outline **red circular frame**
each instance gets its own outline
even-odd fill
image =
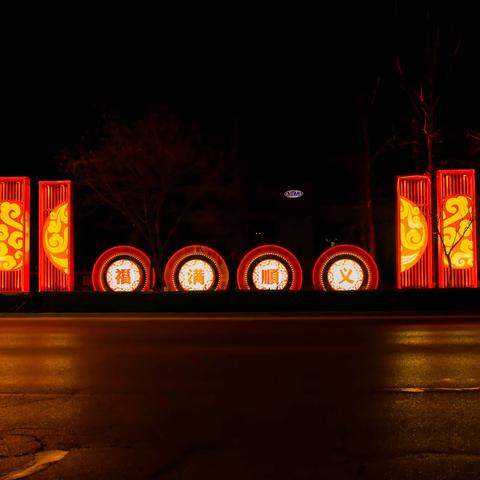
[[[248,278],[250,268],[255,261],[261,257],[271,257],[276,260],[281,259],[290,267],[292,278],[289,290],[300,290],[302,285],[303,275],[301,266],[297,258],[288,250],[282,247],[275,245],[264,245],[255,248],[246,254],[241,261],[237,270],[237,284],[239,289],[244,290],[258,289],[252,288],[249,284],[250,278]]]
[[[378,268],[372,256],[360,247],[353,245],[346,244],[342,245],[337,245],[327,250],[320,255],[315,264],[312,273],[312,280],[315,289],[335,291],[324,279],[325,268],[338,259],[346,258],[355,260],[359,263],[366,274],[366,285],[361,287],[359,290],[374,290],[378,287],[379,275]]]
[[[138,265],[145,277],[142,288],[134,291],[146,291],[150,290],[155,278],[151,266],[151,262],[148,256],[140,250],[131,246],[117,246],[109,249],[99,256],[94,265],[92,272],[92,284],[95,291],[100,292],[114,292],[108,285],[105,278],[108,267],[117,259],[123,257],[127,257]]]
[[[229,274],[227,266],[220,254],[211,248],[201,245],[192,245],[183,248],[174,253],[170,258],[167,263],[164,270],[164,279],[166,287],[168,291],[189,291],[182,288],[179,284],[178,274],[181,266],[191,258],[197,258],[202,260],[209,264],[213,269],[216,277],[216,283],[214,287],[207,290],[200,291],[223,290],[227,288],[229,280]]]

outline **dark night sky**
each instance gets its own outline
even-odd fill
[[[423,45],[430,24],[439,24],[444,45],[454,44],[460,39],[460,55],[451,77],[452,86],[445,96],[445,122],[479,124],[477,115],[479,102],[477,69],[479,45],[471,12],[462,2],[430,8],[430,23],[426,19],[427,8],[420,3],[396,0],[374,4],[323,6],[319,12],[283,7],[266,11],[241,9],[230,12],[192,12],[189,19],[170,13],[149,18],[149,12],[137,12],[132,18],[113,19],[106,25],[101,22],[78,26],[70,33],[68,25],[46,40],[47,35],[32,38],[19,52],[9,54],[9,68],[5,69],[6,85],[3,89],[3,114],[8,124],[3,136],[9,157],[15,159],[19,169],[27,158],[32,164],[34,158],[47,163],[60,147],[77,141],[101,109],[114,109],[128,114],[150,104],[166,104],[198,117],[211,128],[227,129],[229,124],[239,124],[242,152],[245,161],[269,170],[271,166],[290,162],[307,167],[343,150],[346,154],[354,134],[356,98],[361,91],[368,91],[378,74],[382,80],[377,106],[381,116],[380,124],[390,121],[400,103],[393,62],[397,51],[411,72],[419,71],[423,63]],[[220,14],[218,21],[210,13]],[[32,167],[36,174],[42,168]]]
[[[229,136],[237,126],[239,135],[239,152],[253,190],[264,184],[274,189],[311,183],[315,198],[310,214],[318,218],[320,206],[348,203],[352,194],[337,200],[339,182],[345,182],[348,191],[355,177],[357,102],[362,92],[369,92],[378,75],[381,81],[372,121],[372,138],[379,141],[393,123],[408,116],[408,102],[400,92],[393,60],[398,53],[411,77],[419,76],[425,64],[425,42],[433,25],[440,25],[443,63],[459,40],[460,49],[447,84],[442,85],[440,120],[445,129],[459,135],[468,127],[480,127],[480,80],[478,69],[480,46],[472,8],[466,1],[428,7],[426,2],[392,0],[376,4],[367,2],[320,4],[310,10],[290,5],[263,10],[245,5],[231,7],[231,11],[206,10],[182,12],[124,11],[108,17],[88,15],[74,26],[73,17],[48,32],[46,27],[14,50],[7,45],[4,61],[2,104],[3,175],[29,175],[35,180],[61,177],[55,166],[54,158],[60,149],[77,143],[102,112],[113,111],[126,118],[136,118],[147,106],[166,105],[195,119],[219,136]],[[410,173],[408,164],[395,158],[385,161],[374,174],[379,201],[391,193],[395,174]],[[452,148],[450,159],[464,154]]]

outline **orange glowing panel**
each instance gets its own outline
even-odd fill
[[[431,221],[432,216],[431,185],[429,177],[425,175],[405,176],[397,177],[397,288],[430,288],[434,287],[433,272],[432,226]]]
[[[70,181],[40,181],[39,187],[39,291],[74,291],[74,261],[73,238],[73,212],[72,185]]]
[[[167,264],[164,271],[164,279],[168,291],[196,291],[223,290],[227,288],[229,277],[228,269],[224,260],[216,251],[208,247],[200,245],[193,245],[181,249],[172,255]]]
[[[239,288],[245,290],[300,290],[302,283],[302,271],[300,263],[294,255],[286,249],[282,247],[274,245],[264,245],[256,248],[249,252],[242,260],[237,270],[237,283]]]
[[[131,246],[117,246],[106,251],[97,259],[92,272],[92,282],[94,290],[98,292],[137,292],[150,290],[154,281],[154,275],[149,257],[139,249]]]
[[[318,259],[315,264],[312,275],[313,284],[316,289],[334,291],[369,290],[376,289],[378,285],[378,269],[374,260],[365,250],[353,245],[337,245],[324,252]]]
[[[0,177],[0,292],[29,292],[30,286],[30,179],[26,177]]]
[[[458,288],[477,287],[476,229],[475,194],[475,170],[439,170],[437,174],[437,201],[438,223],[438,268],[439,288],[445,288],[454,287]]]

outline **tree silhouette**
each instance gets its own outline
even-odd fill
[[[143,117],[129,124],[110,118],[104,119],[100,134],[96,139],[94,148],[83,145],[71,150],[62,152],[60,158],[62,166],[66,173],[74,177],[78,184],[89,187],[95,193],[97,200],[117,210],[128,223],[148,244],[153,267],[156,273],[157,285],[161,285],[161,268],[165,251],[181,224],[187,221],[196,212],[202,213],[212,208],[225,206],[236,192],[232,186],[234,179],[233,155],[227,148],[223,148],[196,124],[184,120],[177,114],[164,110],[160,112],[150,112]]]

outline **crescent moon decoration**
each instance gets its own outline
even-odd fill
[[[63,202],[52,210],[44,224],[42,236],[44,250],[51,263],[60,271],[68,275],[69,271],[69,206],[68,202]]]
[[[402,273],[417,264],[427,248],[429,236],[428,222],[418,206],[416,204],[405,197],[401,196],[400,199],[400,249],[401,257],[400,261]]]
[[[192,245],[183,248],[174,253],[168,261],[164,271],[164,279],[166,287],[168,291],[205,291],[224,290],[228,287],[229,275],[227,266],[223,258],[212,248],[201,245]]]
[[[72,182],[67,180],[60,181],[39,181],[39,253],[38,286],[40,292],[62,292],[74,290],[74,252],[73,229],[73,195]]]
[[[317,260],[313,269],[312,276],[314,287],[319,290],[332,291],[372,290],[377,288],[379,278],[377,265],[374,260],[365,250],[353,245],[337,245],[327,250],[321,254]]]
[[[242,260],[237,270],[237,282],[239,289],[246,290],[301,290],[303,275],[301,265],[297,259],[291,252],[284,248],[276,245],[264,245],[256,248],[247,253]]]

